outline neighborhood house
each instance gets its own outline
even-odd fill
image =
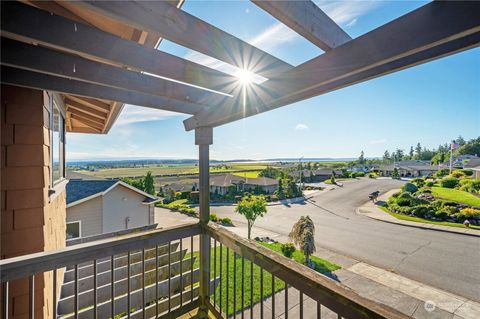
[[[381,176],[392,177],[396,168],[399,177],[417,177],[428,176],[432,175],[440,169],[438,166],[431,165],[429,161],[413,160],[408,161],[402,161],[392,164],[383,166],[379,168],[379,172]]]
[[[121,181],[115,180],[79,180],[71,179],[67,185],[66,191],[67,215],[66,224],[67,240],[76,238],[96,235],[134,228],[154,224],[154,205],[159,199]]]
[[[310,183],[322,182],[332,177],[332,175],[338,178],[343,176],[343,172],[338,169],[324,168],[314,170],[307,170],[307,169],[295,171],[289,173],[289,177],[293,179],[293,180]]]
[[[252,191],[259,192],[267,194],[271,194],[278,190],[278,180],[270,178],[265,177],[251,178],[238,176],[231,174],[224,174],[226,175],[211,176],[210,181],[210,193],[220,195],[225,195],[230,192],[235,192]]]

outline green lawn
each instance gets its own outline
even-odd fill
[[[480,198],[472,194],[467,192],[454,189],[445,188],[439,187],[432,187],[432,195],[437,198],[441,198],[443,199],[466,204],[472,206],[480,206]]]
[[[464,224],[441,221],[434,221],[417,217],[411,216],[395,213],[389,210],[387,207],[379,206],[380,208],[389,214],[398,219],[403,220],[415,222],[432,224],[462,228],[467,228],[463,225]],[[476,229],[480,230],[480,226],[470,225],[470,227],[468,228]]]
[[[244,275],[242,280],[242,258],[237,254],[235,260],[232,250],[228,250],[224,245],[221,250],[218,245],[217,248],[212,248],[211,253],[211,279],[215,274],[218,278],[220,274],[220,252],[222,255],[222,288],[218,284],[215,291],[215,295],[211,294],[212,301],[215,298],[216,305],[222,305],[222,312],[226,312],[231,316],[234,312],[250,306],[252,294],[254,304],[258,303],[261,298],[260,285],[261,287],[261,268],[253,263],[253,291],[251,291],[250,280],[252,263],[244,258]],[[272,291],[277,292],[285,288],[285,283],[279,279],[275,279],[274,289],[272,289],[272,275],[264,270],[263,275],[263,297],[265,298],[272,295]],[[333,271],[341,267],[317,257],[312,256],[312,261],[314,261],[316,270],[323,273]],[[270,244],[262,243],[263,246],[270,248],[275,251],[279,251],[280,244]],[[197,256],[194,267],[199,267],[199,260],[198,251],[193,254]],[[241,303],[242,285],[244,289],[244,308]],[[303,261],[303,257],[294,256],[294,258]],[[228,311],[225,310],[227,305],[227,289],[228,291]],[[235,293],[236,297],[234,300],[234,276],[235,278]],[[216,260],[216,269],[214,273],[214,260]],[[226,284],[227,277],[229,282],[228,288]],[[228,256],[228,272],[227,269],[227,254]]]

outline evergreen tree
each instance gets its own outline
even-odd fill
[[[358,159],[358,163],[360,164],[364,164],[365,162],[364,151],[362,150]]]
[[[146,175],[143,180],[144,190],[145,192],[149,194],[154,195],[155,193],[154,179],[151,171],[148,171]]]
[[[412,160],[414,159],[414,149],[412,145],[409,152],[409,159]]]
[[[388,150],[385,150],[383,157],[383,161],[384,163],[388,163],[391,159],[390,154]]]
[[[415,159],[419,159],[421,158],[422,148],[420,143],[418,142],[415,148]]]

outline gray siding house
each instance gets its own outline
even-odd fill
[[[247,191],[252,191],[258,189],[267,194],[271,194],[278,190],[278,180],[265,177],[252,178],[244,177],[239,176],[231,174],[227,174],[223,175],[218,175],[210,177],[210,192],[213,194],[224,195],[228,193],[230,189],[232,189],[238,192]]]
[[[75,180],[71,179],[67,185],[67,240],[75,238],[91,236],[134,228],[154,224],[154,205],[159,199],[121,181],[113,180]]]

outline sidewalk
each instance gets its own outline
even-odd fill
[[[442,225],[439,225],[427,223],[416,222],[398,219],[382,210],[376,205],[370,201],[357,209],[357,213],[364,216],[381,221],[406,226],[446,232],[458,234],[463,235],[475,236],[480,237],[480,231],[472,228],[460,228]],[[399,190],[392,190],[378,197],[378,201],[382,201],[386,202],[389,197]]]

